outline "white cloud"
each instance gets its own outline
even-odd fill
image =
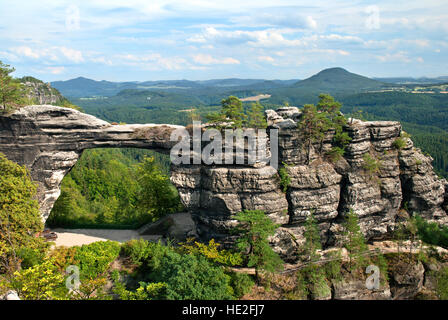
[[[291,46],[299,46],[304,45],[304,42],[298,39],[286,39],[283,35],[287,33],[285,30],[271,29],[252,31],[237,30],[231,31],[223,30],[219,30],[213,27],[207,27],[203,32],[187,39],[187,41],[195,43],[200,43],[213,42],[226,45],[239,45],[246,44],[257,47]]]
[[[21,46],[17,47],[13,47],[9,49],[9,52],[16,55],[19,58],[24,58],[36,60],[38,59],[50,61],[58,61],[67,60],[71,62],[79,63],[84,61],[84,59],[81,51],[65,47],[34,48],[26,46]]]
[[[41,57],[42,55],[43,54],[31,48],[26,46],[21,46],[19,47],[10,48],[12,49],[10,50],[19,56],[22,56],[33,59],[37,59]]]
[[[314,29],[317,28],[317,22],[312,18],[314,17],[308,16],[306,18],[306,25],[310,28]]]
[[[208,54],[198,54],[193,56],[193,59],[196,63],[204,65],[221,64],[240,64],[240,61],[230,57],[219,58],[215,58]]]
[[[137,55],[130,54],[120,55],[114,56],[118,59],[117,64],[123,64],[132,66],[141,67],[148,70],[179,70],[184,69],[190,66],[186,60],[186,59],[179,57],[165,57],[160,54],[156,53],[149,54]]]
[[[79,63],[84,61],[84,59],[81,51],[64,47],[60,47],[59,49],[61,52],[67,59],[76,63]]]
[[[258,61],[263,62],[271,62],[271,63],[275,61],[275,59],[270,56],[259,56],[257,59]]]
[[[400,52],[392,53],[387,53],[383,55],[377,56],[377,59],[382,62],[399,62],[408,63],[412,62],[412,59],[409,57],[407,52],[401,51]]]

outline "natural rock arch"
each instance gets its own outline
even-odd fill
[[[148,124],[142,125],[138,124],[114,125],[90,115],[72,109],[46,105],[37,105],[24,107],[10,115],[0,117],[0,152],[4,153],[9,159],[29,168],[32,179],[38,183],[37,199],[39,203],[43,219],[47,219],[54,204],[60,194],[60,185],[62,180],[75,164],[85,149],[100,148],[139,148],[155,150],[167,154],[175,142],[169,141],[170,134],[173,130],[185,127],[172,125]]]

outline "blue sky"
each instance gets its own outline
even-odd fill
[[[1,0],[0,5],[0,60],[16,67],[15,76],[31,75],[47,81],[64,80],[80,76],[101,80],[117,81],[175,79],[201,80],[219,78],[303,79],[325,68],[339,66],[353,72],[372,77],[403,76],[448,76],[448,7],[445,0],[405,1],[349,1],[233,0],[217,1],[195,0],[166,1],[158,0],[97,0],[79,1],[51,0],[29,1]]]

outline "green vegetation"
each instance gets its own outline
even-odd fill
[[[251,104],[251,108],[249,112],[248,113],[248,117],[247,126],[251,128],[259,128],[263,129],[267,127],[267,123],[263,113],[264,107],[258,102]]]
[[[23,105],[23,87],[18,80],[9,75],[15,71],[15,69],[0,61],[0,103],[1,111],[4,112],[17,108]]]
[[[357,269],[364,266],[365,262],[364,253],[366,252],[367,248],[364,237],[360,229],[358,220],[358,216],[351,209],[347,214],[344,226],[344,232],[343,234],[344,238],[343,243],[348,252],[349,258],[349,266],[352,270]]]
[[[435,222],[428,222],[424,220],[421,216],[417,215],[414,217],[415,221],[415,225],[416,225],[419,238],[426,243],[443,247],[448,249],[448,227],[439,225]]]
[[[283,162],[283,166],[282,166],[278,169],[278,173],[280,178],[280,183],[282,190],[283,193],[286,193],[288,188],[289,187],[291,183],[291,179],[288,173],[287,168],[287,164]]]
[[[378,173],[381,168],[381,161],[377,159],[368,153],[367,153],[363,155],[363,161],[362,168],[371,176],[372,176],[377,173]]]
[[[43,226],[37,202],[34,198],[36,191],[36,184],[32,182],[27,168],[10,161],[2,154],[0,154],[0,195],[0,273],[5,273],[9,278],[20,265],[21,260],[19,255],[31,257],[25,261],[40,260],[33,255],[34,249],[38,252],[45,252],[48,246],[42,239],[34,236],[43,230]]]
[[[165,214],[175,212],[181,209],[177,191],[171,184],[167,175],[168,171],[169,159],[165,159],[159,154],[138,150],[99,149],[97,150],[87,150],[69,174],[63,179],[61,195],[55,205],[46,224],[52,227],[76,227],[137,228],[143,224],[154,220]],[[150,154],[154,157],[144,158]]]
[[[236,230],[239,235],[236,245],[238,249],[243,255],[247,256],[248,261],[247,264],[250,267],[255,267],[256,276],[257,282],[260,279],[259,275],[260,271],[273,272],[282,267],[283,262],[278,255],[269,245],[268,237],[274,234],[275,230],[277,227],[268,216],[267,217],[263,211],[255,210],[248,210],[239,213],[234,217],[240,223]]]
[[[309,164],[311,160],[311,151],[314,144],[319,144],[319,151],[322,151],[323,143],[326,136],[329,130],[333,129],[335,133],[333,139],[334,147],[330,153],[330,157],[334,160],[338,160],[338,157],[343,155],[345,147],[351,139],[346,132],[344,132],[343,128],[346,123],[346,119],[340,112],[341,104],[328,94],[319,94],[319,103],[315,106],[311,104],[306,104],[303,109],[303,114],[298,126],[298,130],[303,138],[307,155],[307,163]]]

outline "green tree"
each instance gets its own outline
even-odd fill
[[[21,84],[18,80],[9,75],[16,70],[0,61],[0,105],[4,112],[8,108],[15,108],[20,107],[23,103],[23,89]]]
[[[263,129],[267,127],[267,123],[263,113],[263,106],[258,102],[251,104],[251,108],[249,112],[248,113],[248,127],[253,128],[259,128]]]
[[[220,112],[208,114],[206,117],[210,123],[217,125],[218,127],[222,127],[223,122],[225,127],[229,127],[234,129],[238,128],[242,128],[246,121],[247,116],[244,113],[243,106],[241,100],[234,96],[229,96],[229,97],[221,101],[221,108]]]
[[[47,246],[41,237],[35,236],[43,230],[43,225],[37,202],[34,198],[36,191],[36,185],[31,179],[29,172],[26,167],[17,164],[7,159],[4,155],[0,153],[0,260],[0,273],[5,272],[9,274],[13,273],[19,265],[19,259],[16,253],[23,247],[34,249],[44,250]]]
[[[263,211],[257,210],[247,210],[237,214],[234,218],[240,222],[235,232],[239,234],[239,238],[236,242],[236,249],[245,254],[247,254],[249,267],[255,267],[257,281],[259,281],[259,274],[260,270],[271,272],[278,270],[283,264],[283,262],[276,252],[275,253],[269,244],[268,237],[273,235],[278,225],[275,225],[272,221]]]
[[[311,160],[311,152],[314,143],[322,142],[325,137],[326,131],[330,128],[328,119],[326,118],[324,113],[320,113],[314,105],[310,104],[306,104],[303,109],[302,117],[300,123],[299,121],[298,129],[303,138],[305,144],[307,157],[307,164],[309,164]]]
[[[343,235],[344,237],[344,245],[348,252],[349,258],[349,265],[352,271],[353,270],[364,265],[365,261],[364,255],[367,250],[367,246],[365,241],[364,236],[359,226],[359,222],[357,214],[351,209],[350,210],[346,217],[344,224],[343,223],[344,229]]]
[[[137,169],[137,177],[140,187],[140,191],[138,195],[138,207],[145,212],[155,217],[153,218],[159,218],[165,214],[175,212],[181,209],[179,197],[176,189],[171,184],[168,176],[162,173],[161,169],[155,164],[153,157],[146,157]]]
[[[163,247],[159,244],[155,244],[153,247],[152,257],[148,264],[151,269],[149,276],[150,280],[159,283],[166,283],[166,294],[165,298],[169,300],[182,300],[186,299],[195,300],[220,300],[233,298],[233,293],[230,276],[226,275],[223,268],[215,265],[207,260],[204,256],[189,254],[180,254],[176,252],[170,247]]]
[[[301,249],[302,249],[300,253],[302,260],[311,262],[315,262],[319,260],[320,256],[316,251],[321,249],[321,241],[319,229],[317,225],[317,222],[312,212],[307,218],[305,224],[305,230],[304,234],[305,242]]]

